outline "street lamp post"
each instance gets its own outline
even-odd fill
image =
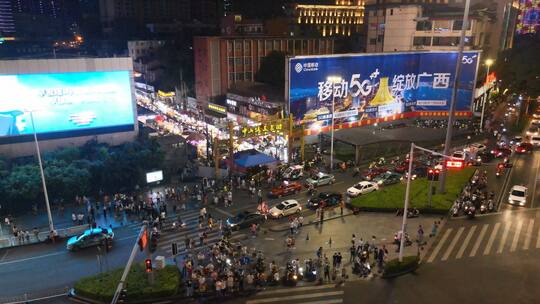
[[[37,155],[40,171],[45,200],[48,218],[49,230],[50,232],[54,231],[54,227],[49,200],[47,188],[45,178],[42,161],[40,151],[39,144],[37,139],[37,135],[34,123],[33,114],[32,110],[31,112],[30,110],[30,116],[33,132],[34,140],[36,148]]]
[[[480,132],[483,132],[483,125],[485,109],[486,104],[488,101],[487,89],[485,89],[484,92],[484,100],[482,106],[481,118],[480,123]],[[486,59],[485,63],[487,67],[486,78],[485,82],[484,87],[487,86],[489,75],[490,70],[490,66],[493,64],[493,60],[491,59]]]
[[[329,76],[326,80],[332,83],[332,108],[331,129],[331,141],[330,162],[330,171],[332,171],[334,167],[333,165],[334,155],[334,125],[335,105],[335,97],[334,90],[333,88],[334,84],[339,83],[343,80],[340,76]]]
[[[459,80],[461,74],[462,60],[464,47],[465,33],[468,26],[468,21],[470,4],[470,0],[466,0],[465,5],[459,44],[458,55],[456,61],[456,66],[455,75],[453,83],[452,94],[448,118],[448,123],[446,137],[444,146],[444,150],[443,154],[448,155],[450,151],[451,141],[452,139],[455,107],[458,90]],[[445,189],[446,175],[447,171],[445,166],[443,166],[440,177],[439,193],[445,193]]]

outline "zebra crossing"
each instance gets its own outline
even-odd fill
[[[512,218],[501,221],[489,223],[479,223],[471,225],[465,225],[457,227],[448,227],[442,230],[440,239],[425,256],[425,262],[430,263],[438,261],[444,262],[450,260],[458,260],[483,256],[507,254],[527,250],[540,249],[540,212],[537,212],[535,217],[530,217]]]
[[[338,287],[334,284],[325,284],[327,285],[322,285],[299,287],[282,288],[263,291],[258,293],[245,302],[245,304],[256,304],[275,303],[286,304],[290,303],[299,304],[336,304],[343,303],[344,290],[340,287]]]

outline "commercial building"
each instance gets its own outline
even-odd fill
[[[15,32],[15,24],[10,0],[0,0],[0,39],[4,36],[12,36]]]
[[[303,35],[316,34],[320,35],[324,37],[329,36],[349,36],[362,31],[362,27],[364,15],[364,0],[337,0],[333,1],[298,1],[298,3],[292,5],[292,7],[289,11],[295,25],[296,31]]]
[[[132,60],[128,57],[111,58],[50,59],[44,60],[10,60],[0,61],[0,138],[0,154],[11,158],[35,154],[34,133],[36,134],[42,151],[50,151],[61,147],[80,146],[91,140],[116,145],[135,139],[138,132],[135,103]]]
[[[255,75],[259,68],[262,58],[274,51],[280,51],[292,56],[306,55],[333,54],[334,50],[334,40],[330,38],[302,38],[296,37],[248,36],[224,37],[215,36],[211,37],[194,37],[195,90],[197,99],[203,103],[212,101],[214,97],[226,94],[228,89],[237,82],[255,82]]]
[[[458,0],[427,1],[403,0],[366,0],[366,15],[365,20],[367,36],[366,47],[366,52],[384,52],[422,50],[457,50],[458,46],[463,14],[463,1]],[[517,11],[512,0],[495,1],[487,0],[473,0],[473,5],[470,11],[470,22],[466,33],[465,50],[480,49],[484,51],[483,55],[492,57],[496,56],[497,52],[511,47]]]

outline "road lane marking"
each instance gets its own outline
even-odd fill
[[[480,245],[486,233],[489,224],[484,224],[480,233],[480,234],[475,243],[472,250],[469,255],[470,257],[474,257],[475,256]]]
[[[512,222],[510,221],[508,221],[505,226],[502,237],[500,241],[497,253],[502,253],[505,244],[507,239]]]
[[[496,223],[492,232],[489,239],[485,249],[483,253],[483,255],[488,255],[494,242],[496,236],[501,224],[499,221],[498,223]]]
[[[58,251],[60,252],[55,252],[48,254],[37,256],[21,259],[8,261],[0,263],[0,266],[11,264],[28,261],[36,259],[44,258],[57,255],[66,254],[66,252],[64,251]]]
[[[229,217],[233,217],[235,216],[231,213],[221,209],[222,208],[214,207],[212,208],[219,212]]]
[[[515,232],[511,247],[510,252],[514,252],[516,250],[519,240],[519,236],[523,225],[523,221],[522,220],[518,222],[517,228]]]
[[[460,227],[451,242],[445,253],[441,259],[442,261],[446,261],[449,257],[451,253],[456,245],[459,239],[465,228],[464,227]]]
[[[293,291],[293,292],[297,292],[309,290],[315,290],[324,289],[335,288],[336,284],[327,284],[325,285],[315,286],[297,287],[293,288],[295,289],[288,288],[284,288],[259,292],[256,294],[257,296],[262,295],[272,294],[283,293],[287,293]]]
[[[533,231],[535,221],[536,220],[532,218],[529,220],[529,224],[527,228],[524,245],[523,246],[523,250],[527,250],[529,249]]]
[[[460,259],[462,257],[465,250],[469,243],[472,236],[475,231],[477,226],[476,225],[472,227],[471,228],[466,236],[466,237],[459,250],[456,256],[456,259]]]
[[[449,236],[453,229],[451,228],[449,228],[442,237],[432,253],[427,262],[430,263],[435,259],[442,247],[445,242]]]
[[[333,291],[331,292],[323,292],[307,294],[299,295],[291,295],[284,297],[277,297],[261,299],[251,300],[246,301],[246,304],[253,304],[268,303],[286,301],[302,299],[307,299],[311,298],[324,297],[330,296],[343,295],[345,291]]]

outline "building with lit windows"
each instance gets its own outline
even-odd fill
[[[9,0],[0,0],[0,38],[3,36],[10,36],[14,34],[15,32],[15,25],[12,10],[11,4]]]
[[[292,56],[334,54],[334,39],[329,37],[325,38],[309,38],[273,36],[214,36],[210,37],[194,37],[195,94],[199,102],[206,103],[213,100],[215,96],[225,95],[232,85],[238,82],[254,82],[256,73],[259,69],[262,58],[266,56],[273,51],[280,51]],[[204,109],[207,105],[202,105]]]
[[[337,0],[333,1],[300,1],[292,6],[291,14],[296,26],[303,34],[318,34],[324,37],[329,36],[349,36],[362,31],[362,27],[364,15],[364,0]]]

